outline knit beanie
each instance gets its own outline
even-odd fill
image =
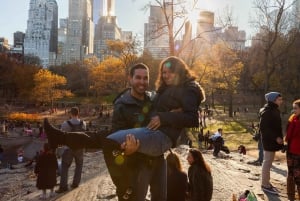
[[[276,97],[281,97],[281,94],[278,92],[270,92],[266,94],[265,95],[265,100],[269,102],[273,102],[278,98]]]

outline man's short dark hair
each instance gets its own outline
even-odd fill
[[[71,115],[75,116],[79,115],[79,108],[77,107],[72,107],[70,111]]]
[[[141,63],[137,63],[139,64],[136,64],[130,68],[130,70],[129,74],[132,78],[133,77],[136,69],[144,69],[148,71],[149,73],[149,69],[145,64]]]

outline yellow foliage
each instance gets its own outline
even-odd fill
[[[194,63],[194,68],[196,72],[198,72],[200,79],[200,83],[207,86],[212,90],[218,88],[224,89],[233,92],[236,88],[240,79],[240,75],[244,66],[237,56],[236,52],[227,47],[225,43],[218,43],[212,47],[211,51],[207,51],[207,53],[201,57],[201,59]]]
[[[32,96],[34,100],[44,102],[51,102],[51,103],[55,100],[66,96],[70,96],[70,92],[62,88],[66,83],[67,82],[65,77],[54,74],[51,72],[47,70],[43,69],[40,69],[34,76],[34,80],[35,86],[32,93]]]
[[[92,86],[91,88],[98,94],[105,93],[113,91],[118,91],[124,88],[124,84],[126,79],[125,76],[125,69],[124,69],[122,61],[120,59],[113,57],[109,57],[100,63],[100,65],[92,69],[91,70],[91,76],[90,74]]]
[[[31,122],[40,120],[42,118],[39,114],[35,114],[19,113],[12,113],[8,115],[8,119],[15,120],[20,120],[31,121]]]

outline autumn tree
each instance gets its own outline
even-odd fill
[[[2,56],[0,53],[0,91],[1,97],[7,99],[12,100],[12,99],[16,100],[18,99],[24,101],[28,101],[30,96],[29,94],[30,94],[34,86],[33,79],[34,74],[39,70],[39,67],[20,63],[16,62],[7,55],[2,54]]]
[[[34,76],[34,80],[35,86],[32,92],[32,99],[39,102],[46,103],[50,103],[52,108],[53,106],[53,102],[58,99],[65,97],[71,96],[72,95],[70,91],[66,90],[63,88],[66,84],[66,82],[67,82],[65,77],[54,74],[48,70],[42,69],[41,68]]]
[[[280,62],[284,53],[287,52],[294,40],[285,40],[283,39],[290,29],[293,23],[289,17],[288,11],[294,2],[288,4],[289,0],[268,0],[264,1],[258,0],[254,0],[254,8],[256,9],[255,20],[251,23],[259,30],[259,34],[254,38],[254,42],[257,44],[258,49],[261,48],[262,54],[257,56],[261,57],[261,63],[257,65],[259,65],[263,71],[263,75],[257,74],[258,81],[263,81],[263,88],[262,92],[265,93],[271,88],[277,88],[271,85],[272,79],[280,67]],[[252,58],[257,61],[258,61],[258,58]]]
[[[113,52],[114,57],[119,58],[122,63],[124,69],[125,77],[128,75],[130,67],[137,62],[138,58],[138,54],[141,50],[140,49],[140,43],[135,36],[131,41],[110,40],[108,40],[106,41],[108,49]],[[123,86],[126,87],[127,83],[127,82],[125,79],[124,82]]]
[[[230,49],[226,43],[220,42],[212,47],[212,49],[197,62],[194,67],[194,71],[198,73],[198,77],[200,77],[200,82],[203,86],[207,86],[204,88],[209,91],[213,95],[216,90],[221,90],[226,91],[225,96],[223,101],[228,100],[227,104],[229,108],[229,116],[232,117],[233,111],[233,96],[237,91],[239,83],[241,73],[243,68],[243,64],[240,60],[237,53],[234,50]]]
[[[90,79],[89,75],[91,70],[100,64],[98,60],[94,57],[93,57],[83,60],[85,61],[80,61],[72,64],[68,64],[59,66],[53,66],[49,68],[50,71],[54,73],[65,77],[67,80],[66,88],[70,90],[73,94],[84,96],[89,96],[90,88],[91,82],[90,84]]]
[[[286,51],[286,59],[281,62],[283,62],[282,66],[284,66],[282,70],[278,71],[280,72],[280,82],[284,88],[282,88],[282,93],[285,94],[290,94],[292,99],[300,98],[299,93],[294,93],[299,91],[300,85],[300,53],[299,49],[300,45],[300,31],[296,29],[290,31],[295,33],[289,33],[288,35],[292,34],[293,35],[291,39],[288,40],[294,40],[294,41],[291,47],[287,53]]]
[[[96,97],[98,97],[101,95],[105,95],[110,94],[115,92],[119,92],[123,89],[124,89],[123,85],[125,78],[126,80],[122,61],[120,59],[113,57],[108,57],[100,63],[97,67],[91,69],[90,76],[91,80],[91,84],[90,87]]]
[[[156,89],[155,84],[158,77],[159,67],[159,63],[160,65],[161,60],[155,59],[146,49],[140,57],[139,56],[138,62],[143,63],[147,65],[149,69],[149,90],[154,90]]]

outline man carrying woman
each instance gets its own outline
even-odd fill
[[[198,109],[201,103],[205,98],[204,91],[197,82],[195,77],[190,71],[184,61],[177,57],[171,56],[161,62],[160,67],[159,76],[157,82],[157,93],[153,103],[153,108],[151,112],[151,118],[147,127],[129,129],[127,130],[121,130],[111,134],[106,138],[101,138],[98,143],[101,144],[105,158],[110,158],[110,162],[106,161],[108,169],[110,169],[117,165],[126,166],[126,162],[122,162],[127,159],[123,155],[130,155],[132,151],[126,151],[126,137],[130,134],[139,141],[139,145],[137,151],[138,152],[151,156],[159,156],[170,148],[175,146],[177,140],[184,128],[199,126],[198,113]],[[56,135],[52,135],[52,129],[45,125],[45,129],[50,141],[52,141],[59,144],[56,139],[62,139],[63,143],[68,143],[66,135],[72,135],[72,141],[71,146],[80,146],[81,143],[84,142],[82,146],[88,147],[88,143],[91,137],[82,133],[61,133],[64,137]],[[129,181],[128,188],[123,192],[130,197],[131,192],[131,185]]]

